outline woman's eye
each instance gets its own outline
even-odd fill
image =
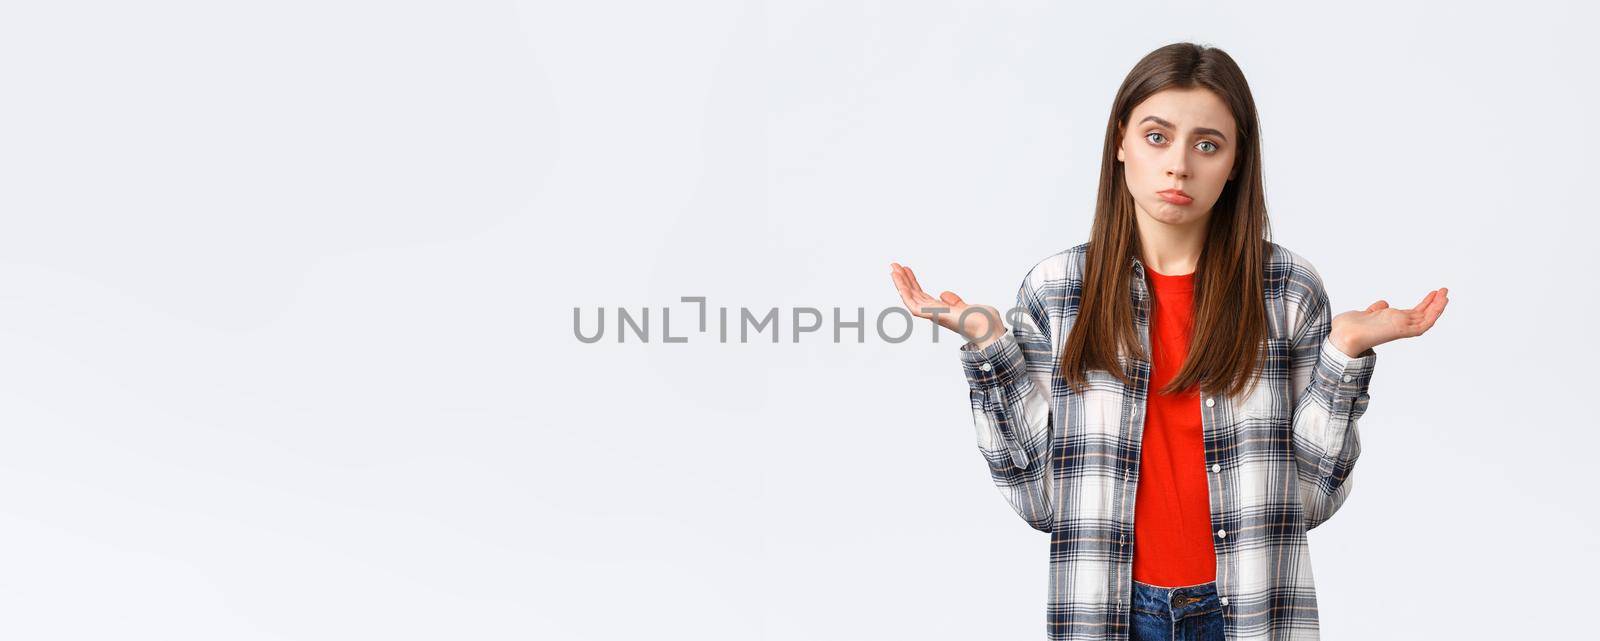
[[[1159,132],[1150,132],[1145,138],[1154,144],[1161,144],[1165,139],[1163,135]],[[1151,136],[1152,137],[1160,138],[1160,140],[1151,140]]]
[[[1209,141],[1201,141],[1198,146],[1205,146],[1210,148],[1203,148],[1200,150],[1206,153],[1211,153],[1217,150],[1217,145]]]

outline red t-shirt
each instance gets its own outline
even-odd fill
[[[1199,392],[1193,391],[1173,396],[1157,393],[1176,374],[1188,352],[1193,318],[1193,274],[1163,276],[1145,265],[1154,300],[1150,331],[1152,367],[1135,508],[1133,578],[1146,584],[1170,587],[1195,585],[1215,580],[1216,568]]]

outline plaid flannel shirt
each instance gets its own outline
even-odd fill
[[[1149,360],[1117,356],[1134,381],[1126,386],[1103,370],[1090,370],[1087,389],[1075,394],[1060,376],[1056,362],[1079,311],[1086,242],[1043,259],[1030,270],[1020,287],[1013,327],[981,351],[970,341],[960,348],[979,445],[994,482],[1013,509],[1032,527],[1050,533],[1047,632],[1050,640],[1123,640],[1129,637],[1135,502],[1150,372]],[[1318,640],[1318,610],[1306,533],[1339,509],[1351,489],[1351,473],[1360,451],[1357,421],[1368,405],[1367,390],[1377,354],[1372,349],[1351,358],[1332,344],[1330,303],[1317,270],[1301,256],[1269,241],[1264,292],[1269,327],[1254,388],[1232,398],[1202,390],[1200,399],[1218,589],[1225,616],[1227,640]],[[1130,260],[1136,326],[1148,355],[1151,300],[1140,259]]]

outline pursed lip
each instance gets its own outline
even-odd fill
[[[1172,203],[1182,205],[1191,203],[1194,199],[1181,189],[1174,188],[1155,192],[1165,200]]]

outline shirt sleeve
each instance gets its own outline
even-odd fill
[[[1305,288],[1301,289],[1300,310],[1292,350],[1291,389],[1294,393],[1292,433],[1299,478],[1299,491],[1307,529],[1316,527],[1333,515],[1343,503],[1352,487],[1351,476],[1361,450],[1358,421],[1368,407],[1370,382],[1377,354],[1371,349],[1354,356],[1346,354],[1331,341],[1331,310],[1328,296],[1320,276],[1312,265],[1302,264]]]
[[[1016,512],[1034,528],[1049,532],[1053,518],[1050,453],[1052,433],[1050,376],[1054,370],[1054,356],[1045,304],[1031,272],[1019,288],[1016,308],[1005,315],[1011,327],[992,343],[979,350],[972,341],[960,346],[960,357],[968,388],[978,447],[987,462],[993,480]]]

